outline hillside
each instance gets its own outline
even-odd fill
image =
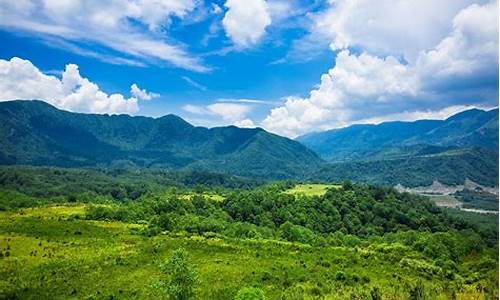
[[[387,122],[376,125],[353,125],[345,128],[307,134],[296,139],[326,159],[333,161],[366,160],[384,158],[413,157],[420,150],[437,152],[446,151],[450,148],[465,147],[481,147],[498,151],[498,109],[487,111],[472,109],[452,116],[445,120],[420,120],[413,122]]]
[[[311,175],[310,179],[331,182],[337,182],[343,180],[348,180],[393,186],[399,184],[410,187],[431,185],[433,181],[437,180],[448,185],[457,185],[462,184],[468,179],[486,186],[493,187],[498,186],[498,169],[499,165],[498,152],[482,148],[460,148],[439,152],[402,158],[381,160],[339,162],[327,164]]]
[[[102,167],[116,166],[159,167],[177,169],[194,169],[213,170],[235,174],[271,178],[283,178],[301,176],[320,165],[321,160],[317,155],[299,143],[295,141],[269,133],[260,128],[248,129],[238,128],[233,126],[213,128],[196,127],[174,115],[167,115],[160,118],[136,117],[125,115],[103,115],[74,113],[60,110],[42,101],[11,101],[0,103],[0,138],[3,142],[0,148],[0,164],[14,164],[47,165],[69,167],[97,166]]]

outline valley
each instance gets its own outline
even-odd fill
[[[157,118],[80,114],[67,112],[38,101],[14,101],[0,103],[0,228],[0,299],[235,299],[239,300],[288,299],[498,299],[498,152],[491,141],[495,112],[474,111],[451,118],[453,122],[424,122],[427,134],[414,132],[402,142],[388,131],[374,140],[396,140],[391,144],[371,145],[376,151],[364,151],[360,145],[380,134],[366,131],[360,136],[341,133],[324,148],[353,143],[352,155],[338,160],[316,153],[297,141],[269,133],[262,129],[244,129],[233,126],[213,128],[196,127],[173,115]],[[448,138],[446,144],[437,142],[448,128],[461,138]],[[457,119],[461,121],[462,135],[455,131]],[[415,137],[425,136],[428,145]]]
[[[424,198],[400,194],[393,190],[353,185],[294,185],[276,183],[246,190],[220,189],[209,191],[186,187],[145,194],[134,202],[124,201],[98,195],[89,199],[79,195],[69,202],[66,197],[51,198],[52,203],[24,202],[25,208],[3,210],[0,215],[0,295],[5,298],[38,299],[42,298],[127,299],[163,298],[166,277],[161,267],[180,249],[184,249],[189,263],[196,275],[193,293],[197,299],[232,299],[244,289],[254,289],[269,299],[318,299],[374,298],[407,299],[419,295],[417,299],[489,298],[498,296],[497,242],[498,220],[477,214],[469,215],[442,211]]]

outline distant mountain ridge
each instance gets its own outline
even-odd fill
[[[376,125],[354,125],[344,128],[315,133],[307,134],[296,139],[317,153],[325,159],[332,161],[343,161],[366,160],[385,158],[399,158],[407,156],[415,156],[416,152],[427,149],[435,152],[446,151],[452,148],[477,147],[485,148],[498,152],[498,109],[486,111],[476,109],[472,109],[455,114],[445,120],[420,120],[413,122],[386,122]]]
[[[347,128],[312,134],[299,138],[303,144],[268,132],[260,128],[248,129],[232,126],[211,128],[197,127],[174,115],[168,115],[158,118],[123,115],[106,115],[74,113],[57,109],[43,101],[0,101],[0,165],[25,165],[66,167],[133,168],[154,168],[193,171],[205,171],[265,179],[290,179],[337,182],[348,179],[353,181],[387,185],[421,186],[430,185],[435,180],[451,185],[462,184],[468,179],[488,187],[498,186],[498,110],[485,111],[473,110],[460,113],[445,120],[424,120],[413,122],[389,122],[376,125],[354,125]],[[313,150],[330,161],[322,160]]]
[[[322,161],[315,153],[298,142],[267,132],[261,128],[247,129],[233,126],[212,128],[196,127],[176,115],[167,115],[160,118],[156,118],[122,115],[103,115],[74,113],[60,110],[42,101],[16,101],[0,102],[0,164],[50,165],[68,167],[99,166],[118,166],[163,167],[177,169],[191,169],[227,172],[238,175],[274,178],[286,178],[304,175],[320,165]]]

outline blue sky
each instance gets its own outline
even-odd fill
[[[438,3],[429,0],[335,1],[234,0],[208,1],[186,0],[126,0],[98,1],[20,0],[0,4],[0,100],[25,99],[42,99],[60,108],[78,112],[113,113],[153,116],[176,113],[196,125],[209,126],[235,125],[250,127],[259,126],[276,133],[292,137],[306,133],[358,123],[375,123],[388,120],[411,120],[423,118],[444,118],[456,112],[473,107],[489,108],[498,106],[498,1],[443,0]]]

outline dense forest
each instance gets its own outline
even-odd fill
[[[496,216],[473,214],[437,207],[428,198],[397,192],[393,188],[350,183],[301,185],[290,181],[264,183],[226,175],[204,173],[152,171],[130,172],[114,170],[5,167],[1,171],[0,252],[0,297],[12,299],[70,298],[89,299],[167,298],[172,299],[440,299],[481,297],[494,299],[498,297],[498,221]]]

